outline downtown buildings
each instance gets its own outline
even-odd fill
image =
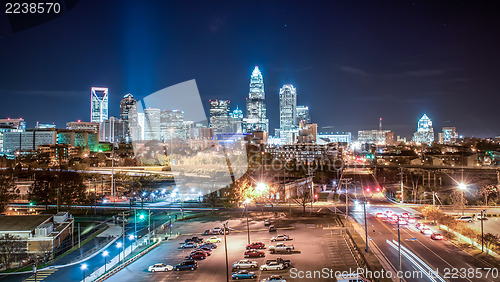
[[[417,126],[417,130],[414,134],[413,139],[414,142],[422,144],[426,144],[431,145],[434,141],[434,131],[432,126],[432,122],[426,114],[424,114],[418,122]]]

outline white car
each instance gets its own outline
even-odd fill
[[[173,266],[164,264],[162,263],[158,263],[151,266],[149,266],[148,271],[153,272],[164,271],[162,272],[171,271],[173,270]]]
[[[260,270],[266,271],[267,270],[280,270],[284,268],[283,264],[273,261],[266,264],[260,266]]]
[[[420,232],[425,235],[430,235],[434,232],[428,227],[424,227],[420,229]]]
[[[287,282],[285,281],[287,280],[282,277],[278,275],[273,275],[271,276],[261,280],[261,282]]]
[[[291,240],[289,236],[284,234],[282,234],[271,238],[271,242],[280,241],[284,241]]]
[[[242,259],[244,260],[240,260],[234,263],[233,263],[232,267],[237,269],[250,268],[258,268],[259,265],[258,264],[256,261],[251,261],[247,259]]]
[[[212,243],[220,243],[221,241],[221,239],[216,236],[213,236],[209,238],[205,241],[207,242]]]

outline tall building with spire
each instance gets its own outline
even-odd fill
[[[108,119],[108,88],[98,87],[91,87],[91,122],[100,123]]]
[[[432,125],[432,122],[426,114],[424,114],[418,122],[417,129],[418,130],[414,133],[413,140],[415,142],[429,144],[430,144],[435,141],[434,140],[434,133]]]
[[[269,132],[269,122],[266,116],[265,95],[263,78],[261,73],[258,67],[256,66],[252,73],[250,81],[250,87],[249,96],[246,100],[247,116],[245,120],[247,125],[247,132],[256,131],[262,131]]]

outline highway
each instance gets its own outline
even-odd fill
[[[408,257],[402,255],[402,271],[421,271],[428,273],[432,270],[437,272],[441,278],[430,275],[425,275],[421,278],[407,278],[405,281],[499,281],[489,274],[489,278],[485,278],[487,273],[483,268],[488,268],[492,266],[468,254],[446,240],[436,241],[422,234],[415,228],[415,223],[400,227],[401,244],[403,251]],[[370,204],[367,208],[367,223],[368,235],[371,239],[372,247],[378,248],[388,260],[395,270],[399,270],[399,259],[397,247],[398,237],[397,225],[391,224],[388,220],[375,217],[376,213],[380,212],[384,213],[389,210],[398,214],[406,212],[411,214],[415,211],[392,203],[385,199],[382,193],[375,191],[377,184],[373,176],[365,170],[355,170],[353,174],[343,176],[352,178],[358,188],[348,192],[360,200],[366,199]],[[364,226],[364,217],[362,205],[353,205],[349,213],[360,225]],[[459,278],[464,270],[467,277]],[[454,277],[458,272],[458,278]]]

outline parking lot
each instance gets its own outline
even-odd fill
[[[347,250],[341,247],[338,253],[333,252],[331,234],[335,234],[331,228],[335,225],[330,218],[295,218],[289,221],[283,217],[274,220],[270,214],[264,217],[260,215],[251,215],[249,222],[251,242],[259,241],[265,243],[265,257],[249,259],[257,261],[259,266],[263,264],[268,260],[280,257],[291,260],[292,266],[284,270],[263,271],[259,269],[253,269],[257,278],[247,280],[254,281],[263,279],[275,274],[280,275],[288,281],[333,281],[329,279],[322,279],[317,277],[313,279],[291,279],[301,271],[305,276],[307,272],[320,271],[324,268],[335,269],[343,269],[352,262],[345,263],[344,261],[352,261]],[[164,263],[174,266],[182,261],[190,254],[193,249],[182,249],[181,246],[187,237],[200,236],[205,230],[220,226],[220,222],[197,219],[185,223],[182,227],[183,235],[176,239],[163,243],[155,249],[136,262],[130,265],[110,278],[111,281],[219,281],[226,281],[225,260],[223,235],[218,235],[223,240],[207,259],[198,261],[198,270],[160,272],[152,273],[147,271],[148,266],[158,263]],[[245,248],[248,242],[247,233],[246,218],[228,220],[228,226],[234,229],[227,237],[228,257],[228,262],[230,266],[235,262],[244,258]],[[284,242],[288,245],[294,245],[295,251],[282,253],[272,254],[267,250],[271,238],[279,234],[288,234],[293,240]],[[271,218],[271,223],[277,227],[277,232],[270,233],[264,223],[264,218]],[[211,236],[201,236],[207,239]]]

